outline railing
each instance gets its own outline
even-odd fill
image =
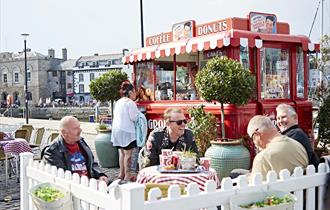
[[[189,210],[205,208],[211,210],[217,209],[216,206],[222,206],[221,209],[226,210],[230,209],[229,203],[231,196],[257,191],[269,191],[276,190],[289,192],[293,192],[298,199],[295,205],[295,210],[324,210],[323,202],[325,189],[328,178],[330,174],[328,166],[323,163],[320,164],[316,174],[314,166],[310,165],[305,171],[299,167],[295,169],[292,175],[286,169],[281,171],[278,180],[275,172],[268,172],[267,181],[263,182],[260,174],[255,174],[250,185],[246,176],[240,176],[235,186],[230,178],[223,178],[221,185],[221,189],[216,189],[216,185],[214,181],[208,181],[205,188],[205,192],[201,192],[196,183],[191,183],[186,187],[187,195],[180,195],[179,187],[175,185],[171,186],[168,191],[168,197],[160,199],[161,195],[160,189],[156,188],[150,190],[148,194],[148,201],[144,201],[144,185],[135,183],[115,186],[108,191],[104,182],[98,182],[94,179],[89,180],[85,177],[80,178],[77,174],[72,174],[68,171],[65,172],[61,169],[35,161],[33,161],[32,154],[28,153],[23,153],[20,158],[21,160],[21,209],[27,210],[31,210],[35,209],[27,192],[32,187],[39,183],[46,182],[50,182],[55,183],[69,190],[73,198],[74,209],[102,209],[125,210],[174,210],[178,209],[183,210]]]

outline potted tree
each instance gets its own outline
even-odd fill
[[[208,148],[209,148],[211,144],[210,142],[216,140],[217,136],[217,132],[216,117],[211,113],[207,112],[206,113],[204,109],[205,105],[200,105],[198,106],[189,108],[188,111],[190,116],[192,120],[188,123],[188,126],[193,132],[196,143],[197,144],[200,157],[204,156],[207,149]]]
[[[227,143],[224,141],[226,137],[225,130],[225,123],[224,104],[232,104],[237,106],[247,104],[250,99],[253,95],[255,86],[255,79],[249,69],[244,68],[240,62],[223,56],[224,57],[215,57],[209,60],[204,68],[197,73],[195,83],[196,81],[196,86],[201,97],[208,102],[219,102],[221,107],[221,141],[217,141],[211,142],[212,146],[206,151],[205,156],[211,158],[211,165],[217,172],[219,178],[229,176],[231,170],[237,168],[242,168],[249,169],[250,165],[250,154],[247,148],[242,145],[239,141],[229,142]]]
[[[113,112],[113,103],[120,98],[120,92],[119,94],[120,87],[123,81],[127,80],[127,74],[118,70],[111,70],[91,82],[90,87],[90,92],[93,98],[102,102],[111,101],[111,117]],[[102,167],[106,168],[119,167],[119,157],[117,148],[112,145],[111,138],[111,129],[107,126],[101,123],[97,128],[98,134],[95,139],[95,147],[98,158],[100,163]]]

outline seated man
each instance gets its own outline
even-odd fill
[[[144,156],[146,157],[140,157],[140,165],[142,168],[146,167],[160,164],[159,157],[162,149],[172,149],[173,151],[177,151],[190,150],[198,155],[198,149],[195,140],[194,140],[192,131],[186,128],[187,121],[186,120],[182,109],[176,108],[169,108],[164,111],[164,119],[167,127],[162,128],[158,128],[151,132],[147,141],[147,145],[143,148]]]
[[[66,116],[61,119],[60,124],[60,130],[59,128],[60,135],[48,146],[44,150],[42,155],[43,157],[43,161],[59,168],[63,168],[64,170],[68,170],[73,173],[77,173],[81,176],[83,175],[89,178],[93,178],[105,181],[108,185],[109,182],[108,177],[103,173],[101,173],[98,164],[94,162],[94,158],[91,150],[87,144],[80,135],[82,130],[81,130],[79,121],[75,117],[71,116]]]
[[[276,116],[277,121],[277,125],[283,135],[285,135],[297,141],[301,144],[302,144],[306,151],[308,156],[309,164],[313,164],[316,168],[318,164],[318,158],[313,151],[310,141],[307,135],[298,125],[298,117],[296,112],[292,106],[285,104],[281,104],[276,107],[277,117]]]
[[[257,115],[251,119],[248,125],[247,131],[248,135],[252,138],[255,145],[261,150],[256,156],[254,160],[251,173],[253,174],[259,171],[265,181],[268,171],[273,170],[278,174],[282,169],[288,169],[292,173],[295,167],[299,166],[305,168],[308,164],[308,158],[307,153],[304,147],[298,142],[290,138],[279,133],[274,125],[269,118],[265,116]]]

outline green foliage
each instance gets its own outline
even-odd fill
[[[322,142],[322,148],[324,151],[326,147],[327,146],[325,145],[330,143],[330,95],[328,95],[325,99],[321,107],[320,108],[319,113],[317,118],[317,122],[319,123],[318,140]]]
[[[255,80],[249,69],[245,69],[240,62],[234,60],[226,57],[216,57],[209,60],[206,65],[202,70],[197,73],[196,78],[196,85],[198,89],[200,94],[205,100],[210,102],[215,101],[224,104],[229,103],[237,105],[243,105],[247,103],[251,97],[255,87]]]
[[[111,101],[115,101],[119,99],[120,97],[120,92],[119,94],[120,87],[123,81],[127,80],[128,78],[126,73],[119,70],[111,70],[92,81],[91,82],[89,86],[91,96],[97,100],[101,101],[102,102]]]
[[[188,123],[188,127],[193,131],[194,137],[200,153],[200,156],[203,157],[206,151],[210,146],[210,142],[216,140],[217,136],[216,117],[211,113],[207,113],[204,109],[204,105],[200,105],[196,107],[192,107],[188,109],[189,114],[192,120]]]
[[[186,150],[182,152],[182,157],[187,158],[193,158],[197,156],[197,154],[190,150]]]
[[[209,102],[218,101],[221,105],[221,115],[222,137],[225,138],[224,121],[224,111],[223,104],[229,104],[242,105],[247,104],[249,100],[253,95],[255,88],[255,77],[251,74],[250,70],[243,67],[241,63],[235,60],[222,56],[224,57],[215,57],[209,60],[206,65],[202,70],[197,73],[195,83],[200,95],[204,99]]]
[[[64,194],[57,189],[52,187],[41,187],[37,189],[33,194],[37,197],[47,202],[51,202],[59,199],[64,197]]]
[[[98,127],[99,130],[107,130],[108,128],[108,126],[104,124],[99,124]]]

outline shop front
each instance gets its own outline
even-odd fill
[[[312,104],[307,100],[308,64],[308,53],[318,51],[320,45],[312,44],[306,36],[300,36],[290,35],[290,29],[289,24],[277,21],[277,15],[251,12],[247,18],[229,18],[198,25],[192,20],[182,22],[174,24],[171,31],[152,36],[146,38],[147,46],[141,49],[134,50],[122,59],[125,64],[132,64],[134,68],[134,83],[138,91],[138,105],[146,112],[149,130],[164,125],[162,114],[167,107],[181,107],[185,110],[192,106],[204,104],[206,109],[220,118],[220,104],[205,103],[199,95],[194,82],[196,73],[204,67],[208,59],[217,56],[225,56],[240,61],[244,67],[249,68],[256,78],[256,92],[249,104],[243,106],[225,105],[225,123],[227,138],[238,138],[246,134],[246,129],[249,119],[257,114],[263,114],[274,115],[276,106],[281,103],[288,103],[295,107],[298,113],[300,126],[312,137]]]

